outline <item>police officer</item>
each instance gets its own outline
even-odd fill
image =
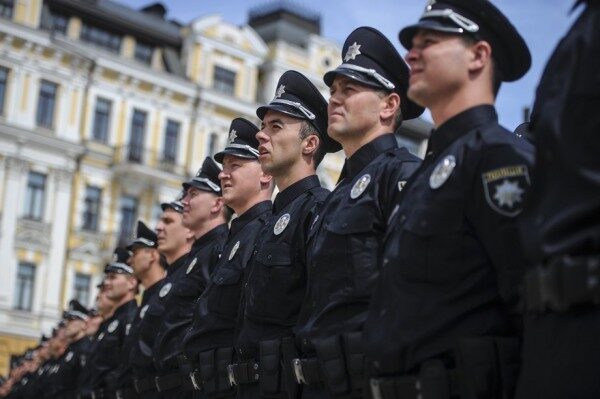
[[[112,261],[104,269],[105,277],[103,285],[107,298],[114,303],[114,313],[104,321],[98,331],[93,355],[88,363],[91,375],[91,387],[93,391],[93,397],[114,397],[114,390],[115,372],[119,365],[124,341],[136,314],[137,304],[134,298],[137,291],[137,281],[133,273],[133,269],[127,264],[130,254],[127,249],[119,247],[115,251]]]
[[[296,331],[298,342],[303,355],[294,361],[296,379],[304,385],[303,397],[338,395],[361,396],[362,368],[354,358],[361,358],[360,336],[377,273],[381,239],[398,195],[404,183],[421,162],[404,148],[399,148],[394,133],[403,120],[418,117],[424,110],[406,98],[408,68],[392,44],[378,30],[368,27],[361,27],[352,32],[345,41],[342,52],[343,64],[325,74],[324,81],[330,88],[328,111],[328,134],[342,145],[347,158],[337,185],[312,223],[308,235],[307,263],[308,267],[308,293],[303,305]],[[344,359],[351,354],[348,363],[344,365]]]
[[[189,378],[189,363],[182,351],[182,341],[191,323],[194,310],[194,303],[203,292],[208,283],[209,276],[216,264],[228,231],[227,222],[227,212],[224,207],[218,179],[220,168],[212,159],[206,158],[197,174],[189,181],[183,184],[185,194],[181,202],[183,206],[182,225],[193,233],[195,240],[191,249],[183,264],[174,269],[169,268],[169,279],[158,294],[164,307],[153,351],[154,361],[159,373],[155,380],[155,386],[166,397],[191,397],[192,384]],[[148,311],[153,318],[158,307],[151,307]]]
[[[251,272],[244,290],[240,313],[238,317],[236,340],[237,362],[230,367],[230,374],[238,388],[238,397],[277,397],[283,394],[281,381],[287,380],[288,389],[296,386],[290,367],[282,370],[281,363],[291,365],[292,358],[283,356],[282,352],[293,353],[292,328],[295,324],[305,295],[306,281],[306,239],[310,223],[329,192],[321,186],[315,170],[327,152],[334,152],[341,149],[340,145],[327,136],[327,103],[316,87],[303,75],[295,71],[287,71],[280,78],[275,96],[269,104],[258,108],[257,114],[262,121],[262,126],[256,137],[259,142],[259,161],[263,171],[272,175],[279,190],[273,205],[273,213],[258,233],[256,247],[249,268]]]
[[[259,129],[244,118],[236,118],[231,123],[228,143],[224,150],[214,156],[215,160],[224,166],[219,175],[223,203],[235,211],[237,218],[232,221],[230,231],[219,260],[211,276],[207,287],[194,306],[195,310],[192,324],[183,341],[186,355],[195,366],[195,372],[190,375],[196,389],[201,388],[203,392],[198,392],[194,397],[230,395],[234,393],[229,381],[226,368],[233,360],[233,339],[235,324],[244,277],[244,272],[251,256],[258,231],[263,226],[271,212],[272,205],[270,199],[273,190],[272,177],[261,171],[258,159],[258,142],[255,137]]]
[[[135,276],[144,288],[141,302],[131,326],[127,329],[121,352],[121,357],[119,367],[114,376],[114,385],[113,389],[117,399],[136,398],[137,394],[134,389],[133,380],[132,365],[141,361],[143,356],[137,350],[139,338],[139,325],[151,298],[158,295],[165,275],[166,262],[157,249],[157,238],[156,233],[146,226],[142,221],[138,221],[136,235],[137,236],[126,248],[132,253],[129,262]],[[148,360],[152,362],[151,356]]]
[[[462,397],[512,398],[517,368],[520,318],[516,312],[517,288],[522,277],[524,263],[518,249],[516,216],[520,214],[529,185],[529,167],[532,161],[532,148],[527,140],[519,138],[499,125],[493,103],[501,82],[518,80],[529,69],[531,58],[526,44],[508,19],[489,1],[442,0],[428,4],[419,22],[400,31],[400,43],[409,50],[406,58],[412,69],[408,96],[418,103],[429,108],[435,125],[424,162],[407,183],[389,223],[381,264],[382,268],[366,325],[364,341],[371,375],[371,394],[378,398]]]
[[[156,329],[161,325],[161,319],[164,315],[163,301],[159,294],[163,286],[168,282],[166,278],[156,283],[157,295],[150,295],[147,302],[140,309],[140,320],[137,327],[138,333],[137,343],[131,355],[132,364],[134,375],[134,387],[140,396],[151,398],[161,396],[156,391],[155,377],[157,373],[154,363],[152,350],[156,336]],[[157,248],[160,254],[167,262],[167,273],[172,275],[174,271],[179,270],[184,263],[193,243],[193,233],[182,224],[182,218],[183,206],[179,200],[161,203],[162,214],[156,227],[156,238]]]
[[[533,177],[532,191],[522,220],[522,239],[531,265],[526,276],[525,302],[527,313],[524,326],[523,365],[516,398],[585,398],[600,397],[600,381],[597,374],[600,369],[600,347],[596,344],[600,327],[600,296],[597,282],[600,267],[600,120],[597,109],[600,102],[600,1],[578,1],[577,4],[585,8],[550,58],[538,87],[531,120],[531,129],[535,138],[537,154]]]
[[[80,357],[85,351],[89,342],[86,338],[86,325],[89,319],[89,310],[76,300],[69,301],[69,306],[63,315],[66,322],[65,330],[66,340],[70,343],[58,361],[58,366],[55,377],[53,380],[53,397],[57,399],[76,399],[77,390],[77,382],[81,368],[79,361]]]
[[[77,398],[85,398],[91,396],[91,377],[90,368],[88,367],[88,360],[91,356],[96,343],[95,336],[104,320],[102,314],[98,311],[103,305],[101,304],[103,295],[99,290],[95,300],[96,308],[91,309],[89,313],[89,318],[87,321],[85,329],[85,336],[83,339],[84,344],[82,345],[81,352],[76,360],[79,364],[80,370],[77,380],[75,382]],[[96,287],[101,290],[103,286],[103,283],[99,283]],[[107,302],[112,306],[113,306],[112,302]]]

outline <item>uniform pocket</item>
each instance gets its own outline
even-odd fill
[[[241,280],[243,271],[239,269],[222,267],[214,272],[211,278],[213,285],[210,290],[208,305],[210,310],[223,316],[230,317],[235,317],[239,303],[241,287]]]

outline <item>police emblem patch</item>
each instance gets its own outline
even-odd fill
[[[105,333],[104,335],[104,332],[102,332],[98,335],[97,340],[97,341],[101,341],[104,337]]]
[[[365,190],[369,184],[371,180],[371,176],[368,174],[364,174],[366,175],[361,176],[355,183],[351,190],[350,196],[353,200],[354,199],[358,198]]]
[[[448,155],[437,164],[434,169],[431,175],[430,174],[429,184],[432,189],[436,189],[442,186],[450,176],[452,172],[456,165],[456,158],[452,155]]]
[[[482,174],[482,179],[485,197],[488,204],[494,211],[506,216],[513,217],[519,214],[522,210],[524,202],[524,194],[527,188],[530,184],[528,169],[526,165],[514,165],[493,170]]]
[[[192,271],[194,267],[197,262],[197,258],[194,258],[190,263],[186,271],[186,274],[188,274]]]
[[[171,290],[172,284],[173,283],[168,283],[164,285],[159,292],[159,297],[162,298],[166,296],[169,292]]]
[[[72,360],[73,356],[73,352],[71,351],[69,351],[65,357],[65,361],[68,362],[70,362]]]
[[[284,231],[288,224],[290,220],[290,214],[286,213],[279,218],[276,223],[273,231],[275,235],[279,235],[280,234]]]
[[[399,181],[398,184],[398,188],[399,192],[401,192],[406,184],[406,183],[405,179],[404,181]]]
[[[353,44],[349,46],[347,51],[344,57],[344,62],[348,62],[349,60],[353,60],[357,57],[356,56],[361,54],[360,49],[361,45],[354,42]]]
[[[232,259],[235,255],[237,251],[238,250],[240,245],[240,241],[237,241],[231,251],[229,255],[228,260],[232,260]]]
[[[148,309],[149,305],[147,304],[141,308],[140,313],[140,319],[143,319]]]
[[[113,333],[115,331],[119,324],[119,321],[117,320],[115,320],[111,322],[108,327],[107,330],[109,333]]]

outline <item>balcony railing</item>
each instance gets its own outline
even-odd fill
[[[185,167],[172,157],[162,152],[145,148],[140,146],[126,145],[127,146],[116,147],[115,154],[114,165],[125,165],[127,164],[144,166],[153,169],[157,169],[164,172],[179,175],[185,175]]]

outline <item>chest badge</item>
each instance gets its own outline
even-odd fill
[[[353,200],[354,199],[358,198],[365,190],[369,184],[371,180],[371,178],[370,174],[366,174],[362,176],[355,182],[355,183],[351,190],[350,196]]]
[[[104,332],[102,332],[98,335],[97,340],[97,341],[101,341],[104,337],[105,336]]]
[[[432,189],[437,189],[443,185],[449,177],[456,166],[456,158],[452,155],[448,155],[437,164],[434,169],[429,179],[429,184]]]
[[[235,255],[237,251],[238,250],[240,245],[240,241],[237,241],[231,251],[229,255],[228,260],[232,260],[232,259]]]
[[[70,362],[72,360],[73,356],[73,352],[71,351],[69,351],[65,357],[65,362]]]
[[[130,330],[131,328],[131,324],[126,324],[125,333],[125,335],[129,335]]]
[[[186,271],[186,274],[188,274],[192,271],[194,267],[197,262],[197,258],[194,258],[190,263]]]
[[[172,283],[168,283],[164,285],[159,292],[159,297],[162,298],[166,296],[170,291],[172,286]]]
[[[141,308],[140,313],[140,319],[143,319],[148,309],[149,305],[147,304]]]
[[[290,214],[286,213],[279,218],[276,223],[273,231],[275,235],[279,235],[280,234],[285,230],[289,223],[290,219]]]
[[[109,333],[113,333],[115,331],[119,324],[119,322],[118,320],[114,320],[114,321],[110,323],[107,329],[107,330]]]

